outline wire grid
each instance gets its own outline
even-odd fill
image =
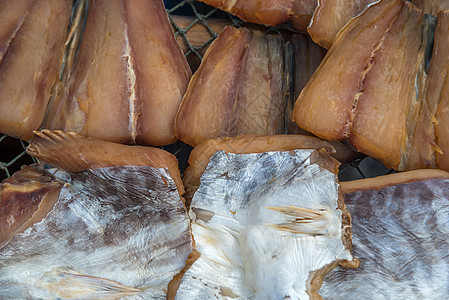
[[[178,1],[176,0],[164,0],[169,17],[174,29],[175,37],[181,37],[187,47],[185,51],[185,55],[190,62],[192,58],[201,61],[205,51],[210,44],[217,36],[219,32],[215,32],[208,23],[208,20],[217,19],[222,19],[239,28],[244,22],[236,17],[200,2],[189,0]],[[27,143],[23,141],[12,138],[3,134],[0,138],[0,180],[9,177],[24,165],[36,163],[36,159],[26,154],[25,150]],[[339,178],[343,181],[378,176],[394,172],[394,170],[387,168],[380,163],[373,159],[368,157],[361,157],[347,164],[343,164],[340,168]],[[181,142],[162,147],[164,149],[176,155],[180,164],[181,172],[187,167],[187,159],[192,149],[193,148]],[[210,38],[200,45],[194,45],[189,41],[188,34],[193,27],[198,25],[203,26],[210,36]],[[173,17],[176,15],[191,16],[191,22],[186,26],[182,26],[178,25]],[[268,28],[267,31],[277,31],[277,28]],[[74,8],[78,1],[76,0],[74,4]]]

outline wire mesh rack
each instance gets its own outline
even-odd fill
[[[174,29],[176,39],[181,46],[194,72],[197,69],[205,52],[208,47],[217,36],[220,30],[226,25],[231,25],[240,27],[244,22],[236,17],[200,2],[191,0],[185,0],[181,1],[173,0],[164,1],[169,17]],[[0,181],[8,177],[20,169],[22,165],[28,165],[37,162],[34,158],[26,154],[25,149],[28,144],[27,142],[15,139],[6,135],[0,135]],[[382,175],[394,172],[375,160],[371,158],[363,156],[341,166],[339,176],[341,181],[351,180]],[[176,155],[180,163],[180,169],[183,170],[187,167],[187,158],[192,148],[181,142],[163,147],[162,148]],[[201,39],[195,38],[197,32],[201,32]],[[74,61],[69,61],[69,63],[62,66],[66,68]],[[276,28],[267,28],[267,31],[276,30]],[[74,7],[78,5],[78,1],[74,1]],[[75,12],[72,16],[72,20],[75,19]],[[74,39],[80,39],[77,35]]]

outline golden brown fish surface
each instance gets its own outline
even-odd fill
[[[31,139],[33,131],[38,129],[42,123],[53,86],[58,78],[64,43],[66,39],[72,5],[72,1],[66,0],[41,0],[31,1],[21,0],[15,1],[1,0],[0,6],[0,132],[24,140]]]
[[[63,183],[55,181],[53,177],[43,171],[35,169],[31,167],[23,167],[22,169],[3,181],[0,186],[0,248],[4,245],[15,235],[24,231],[33,224],[41,221],[44,216],[52,209],[58,198]]]
[[[307,29],[308,32],[313,40],[324,48],[329,49],[336,39],[338,33],[350,19],[356,16],[364,10],[368,4],[378,1],[379,0],[318,0],[318,5],[313,15],[312,20]]]
[[[302,91],[296,102],[294,110],[294,120],[302,128],[328,140],[340,140],[346,137],[348,129],[348,125],[353,108],[355,94],[359,91],[365,71],[368,65],[372,53],[403,5],[401,0],[395,1],[384,1],[374,5],[356,19],[351,20],[341,33],[338,39],[328,52],[318,68]]]
[[[175,39],[162,0],[112,0],[93,0],[90,4],[85,31],[82,40],[78,60],[75,66],[68,89],[62,99],[53,105],[45,128],[77,132],[81,134],[119,143],[134,143],[150,145],[163,145],[173,143],[176,139],[173,128],[175,116],[191,75],[191,71],[183,54]]]
[[[184,191],[176,157],[170,153],[161,149],[151,147],[122,145],[93,138],[82,136],[76,133],[70,132],[44,130],[41,132],[36,132],[34,137],[27,149],[27,153],[46,163],[63,169],[70,172],[80,172],[84,170],[124,165],[145,166],[150,166],[156,168],[167,168],[170,174],[177,186],[181,195]]]
[[[346,24],[350,19],[357,16],[371,4],[380,1],[378,0],[318,0],[318,5],[313,15],[312,20],[307,30],[313,40],[324,48],[329,49],[330,47],[335,41],[339,32]],[[442,10],[449,9],[449,1],[445,0],[411,0],[411,2],[428,14],[436,15]]]
[[[437,17],[425,14],[420,9],[408,2],[382,1],[372,5],[363,13],[349,22],[339,34],[338,38],[298,99],[295,106],[295,121],[303,128],[323,138],[330,139],[348,139],[359,151],[380,160],[389,167],[401,170],[425,168],[440,168],[449,170],[444,158],[448,148],[446,141],[448,123],[447,118],[446,91],[448,51],[448,11],[440,12]],[[353,27],[359,29],[356,36],[346,41],[358,44],[353,49],[364,45],[365,49],[355,54],[347,47],[347,43],[339,44],[349,36]],[[366,56],[358,68],[354,68],[354,59],[364,51]],[[381,28],[387,13],[392,14],[388,26]],[[371,23],[371,30],[362,26],[368,19]],[[363,44],[358,41],[367,41],[375,36],[377,40],[371,40],[371,44]],[[352,79],[343,85],[342,78]],[[389,6],[396,9],[381,10]],[[341,53],[336,59],[334,53]],[[331,75],[339,80],[332,80]]]
[[[179,139],[190,145],[194,146],[209,138],[224,136],[235,136],[248,133],[263,135],[279,134],[297,131],[290,117],[292,99],[296,91],[303,87],[305,77],[311,74],[318,64],[322,57],[323,51],[307,38],[297,35],[285,43],[279,34],[265,34],[261,31],[244,28],[227,27],[209,47],[199,69],[192,78],[176,118],[175,130]],[[302,53],[304,58],[296,59]],[[295,75],[302,72],[301,76]]]
[[[305,32],[311,17],[317,5],[317,0],[269,0],[265,1],[251,0],[199,0],[210,5],[235,15],[245,21],[270,26],[277,26],[287,24],[298,30]]]
[[[424,72],[421,65],[424,60],[426,45],[425,41],[428,35],[428,26],[424,25],[423,12],[409,4],[405,4],[373,53],[360,89],[360,95],[356,95],[355,110],[350,127],[350,141],[358,150],[371,156],[379,159],[386,165],[398,169],[403,162],[403,155],[407,150],[409,141],[414,129],[421,104],[419,95],[419,91],[423,89],[424,82],[423,77],[420,73]]]

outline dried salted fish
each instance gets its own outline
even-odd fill
[[[312,20],[307,30],[313,40],[323,47],[329,49],[331,45],[335,42],[338,33],[350,19],[358,15],[371,4],[380,1],[378,0],[318,0],[318,5],[313,15]],[[422,9],[424,13],[436,15],[442,10],[449,9],[449,0],[411,0],[416,6]]]
[[[298,30],[305,32],[306,28],[317,5],[317,0],[272,0],[268,1],[246,0],[198,0],[237,16],[245,21],[270,26],[277,26],[287,24]]]
[[[200,178],[206,169],[210,159],[216,151],[224,151],[237,154],[260,153],[271,151],[285,151],[299,149],[325,149],[328,153],[335,154],[335,149],[328,143],[317,138],[308,136],[296,135],[283,135],[261,136],[247,134],[247,135],[238,136],[233,138],[228,137],[212,139],[207,140],[200,144],[192,150],[188,160],[189,166],[185,171],[182,179],[186,190],[185,198],[189,203],[200,184]]]
[[[380,160],[389,167],[401,170],[438,167],[448,170],[449,164],[445,164],[447,116],[444,91],[446,86],[448,33],[448,11],[438,14],[438,18],[428,15],[410,3],[397,1],[381,1],[372,5],[362,14],[348,23],[343,29],[320,66],[299,97],[295,106],[295,119],[299,126],[325,139],[348,139],[359,151]],[[348,48],[354,41],[355,47]],[[362,50],[355,54],[352,50]],[[331,77],[339,79],[332,82]]]
[[[90,3],[86,26],[81,45],[78,61],[75,66],[68,89],[63,97],[52,106],[45,128],[77,132],[86,135],[114,142],[153,145],[162,145],[173,143],[176,139],[173,128],[175,116],[191,75],[191,71],[183,54],[176,41],[165,10],[161,0],[94,0]]]
[[[318,0],[318,4],[307,30],[313,40],[323,47],[329,49],[336,39],[338,33],[350,19],[358,15],[365,9],[367,5],[379,1],[377,0]]]
[[[291,131],[291,124],[290,109],[293,95],[304,83],[303,77],[294,75],[298,72],[310,75],[318,64],[324,52],[307,38],[293,37],[286,45],[278,34],[265,34],[261,31],[244,28],[227,27],[209,47],[199,68],[192,78],[177,115],[175,128],[177,136],[183,141],[194,146],[209,138],[224,136],[235,136],[247,133],[265,135],[285,133]],[[303,53],[307,50],[311,50],[305,54],[306,59],[295,59],[296,54]]]
[[[404,156],[408,151],[422,103],[421,94],[425,84],[426,57],[427,49],[431,51],[435,21],[432,17],[425,16],[422,11],[406,3],[380,42],[377,50],[373,52],[370,64],[362,82],[361,89],[362,93],[356,97],[355,103],[356,107],[353,119],[350,125],[350,141],[356,148],[365,153],[381,160],[388,166],[403,170],[405,162]]]
[[[0,0],[0,11],[0,132],[18,138],[26,140],[30,139],[33,131],[38,129],[43,119],[53,86],[58,79],[60,63],[72,6],[72,0]]]
[[[43,201],[49,211],[33,221],[25,230],[14,235],[0,250],[0,292],[2,298],[41,299],[57,298],[100,299],[165,299],[168,284],[174,275],[180,271],[192,249],[192,243],[189,219],[183,202],[179,196],[176,186],[166,169],[159,169],[147,166],[131,166],[127,165],[94,169],[71,175],[70,182],[63,184],[55,178],[45,184],[59,184],[60,193],[54,193],[44,201],[41,193],[34,193],[35,189],[27,190],[31,182],[19,172],[15,179],[21,182],[15,185],[14,193],[4,193],[5,184],[2,185],[2,202],[7,204],[19,200],[26,202],[30,200],[31,195],[35,195],[39,208]],[[14,224],[9,213],[1,210],[1,228],[7,228],[8,222]],[[37,176],[51,178],[50,174],[40,172]]]
[[[177,160],[175,156],[161,149],[149,147],[123,145],[82,136],[76,133],[70,132],[44,130],[41,132],[35,132],[35,136],[26,150],[28,154],[33,156],[46,163],[61,168],[70,172],[80,172],[84,170],[122,165],[149,166],[156,168],[167,168],[171,177],[176,184],[181,195],[184,191]]]
[[[342,182],[342,189],[351,193],[345,194],[345,202],[352,216],[353,252],[360,260],[360,267],[356,270],[335,269],[327,275],[319,292],[325,299],[447,299],[449,295],[449,256],[448,252],[449,244],[447,237],[449,233],[449,173],[437,170],[421,170],[385,176],[381,180],[377,178],[351,182],[346,188]]]
[[[346,138],[350,117],[354,102],[354,97],[359,91],[364,73],[372,53],[403,5],[402,0],[383,1],[371,7],[356,19],[351,20],[340,34],[338,39],[328,52],[322,62],[297,99],[294,110],[294,119],[300,127],[320,137],[330,140],[340,140]]]
[[[306,299],[318,297],[316,293],[325,274],[343,260],[354,263],[350,250],[350,219],[339,191],[336,174],[338,164],[323,150],[295,150],[283,152],[271,152],[247,154],[232,154],[221,151],[214,154],[201,180],[201,184],[192,201],[190,208],[192,231],[199,257],[184,274],[179,283],[176,299],[227,299],[231,298],[248,299]]]

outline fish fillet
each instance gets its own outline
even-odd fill
[[[210,5],[235,15],[245,21],[268,26],[277,26],[287,24],[291,25],[295,29],[305,32],[311,17],[317,5],[317,0],[270,0],[266,1],[248,0],[199,0]]]
[[[291,119],[291,98],[294,94],[304,83],[304,77],[313,72],[323,55],[323,50],[312,44],[311,40],[295,35],[284,44],[282,37],[276,34],[265,34],[261,31],[244,28],[226,27],[208,49],[199,69],[192,78],[176,118],[175,130],[179,139],[190,145],[194,146],[209,138],[214,138],[224,136],[235,136],[248,133],[263,135],[268,135],[292,132],[298,132]],[[304,53],[305,58],[295,59]],[[299,73],[305,73],[301,76],[295,76]]]
[[[338,33],[346,24],[350,19],[358,15],[365,9],[367,5],[375,2],[379,0],[318,0],[318,5],[313,15],[312,20],[307,30],[313,40],[323,47],[329,49],[332,44],[334,43]]]
[[[419,170],[384,176],[382,183],[377,178],[362,180],[362,185],[357,181],[349,182],[354,188],[343,196],[352,218],[353,254],[360,259],[360,268],[352,270],[339,268],[333,270],[327,275],[319,292],[325,299],[448,299],[449,258],[447,251],[449,244],[447,238],[449,231],[449,173],[438,170]],[[344,182],[341,189],[345,190]]]
[[[189,219],[183,202],[179,196],[175,183],[166,169],[144,166],[126,165],[85,170],[79,173],[67,175],[65,182],[46,171],[24,169],[14,177],[21,182],[11,187],[7,182],[1,186],[1,203],[12,204],[13,209],[0,210],[2,230],[8,222],[13,223],[10,211],[16,213],[17,200],[35,206],[35,201],[40,207],[45,204],[48,209],[32,222],[28,222],[26,230],[17,233],[5,244],[0,247],[0,294],[7,299],[122,299],[166,299],[167,286],[172,277],[182,269],[189,254],[193,251]],[[34,187],[33,178],[22,175],[23,171],[32,172],[40,179],[41,189],[23,189],[29,186]],[[43,193],[42,188],[51,188],[47,194]],[[22,218],[30,218],[25,213]]]
[[[424,59],[426,44],[422,42],[427,36],[427,27],[423,21],[423,15],[422,11],[406,3],[379,44],[378,50],[374,51],[368,68],[360,89],[360,94],[356,96],[354,117],[350,125],[350,141],[359,151],[381,160],[388,167],[403,169],[404,160],[401,155],[406,152],[416,123],[420,104],[419,91],[424,88],[424,81],[420,78],[422,70],[421,63]]]
[[[52,89],[58,78],[63,48],[67,35],[67,30],[73,1],[65,0],[8,1],[4,0],[0,2],[1,9],[0,14],[0,132],[20,139],[27,140],[31,138],[33,130],[37,130],[43,120]]]
[[[164,145],[177,141],[173,129],[175,116],[191,75],[191,71],[183,54],[176,41],[165,10],[161,0],[116,0],[112,1],[94,0],[90,3],[88,16],[77,63],[71,76],[71,81],[63,97],[51,108],[46,128],[77,132],[81,134],[119,143],[134,143],[150,145]]]
[[[215,153],[202,177],[201,184],[192,201],[189,214],[192,220],[192,232],[199,256],[184,274],[174,299],[317,299],[322,278],[341,261],[357,265],[350,252],[350,217],[347,213],[338,186],[336,172],[338,165],[324,150],[293,150],[246,154],[235,154],[222,151]]]
[[[372,54],[379,42],[394,20],[403,5],[402,1],[382,1],[372,7],[357,18],[347,24],[337,40],[328,52],[318,68],[302,91],[296,102],[294,110],[294,120],[303,129],[309,131],[322,138],[329,140],[341,140],[347,136],[348,126],[353,108],[355,94],[359,91],[364,74]]]
[[[430,85],[428,93],[432,93],[430,97],[433,97],[439,100],[430,100],[433,105],[430,108],[435,110],[435,102],[438,101],[436,112],[433,110],[429,113],[435,113],[435,119],[432,120],[433,122],[435,133],[435,141],[437,145],[436,158],[436,162],[441,169],[449,170],[449,77],[449,56],[447,50],[449,47],[449,11],[439,13],[438,18],[438,23],[435,36],[434,55],[432,59],[432,64],[434,64],[435,70],[429,77],[429,85]]]
[[[318,5],[313,15],[312,20],[307,30],[313,40],[324,48],[329,49],[330,47],[335,41],[339,32],[351,18],[353,18],[357,16],[371,4],[380,1],[378,0],[318,0]],[[449,9],[449,1],[445,0],[412,0],[411,2],[424,11],[424,13],[436,15],[442,10]]]

